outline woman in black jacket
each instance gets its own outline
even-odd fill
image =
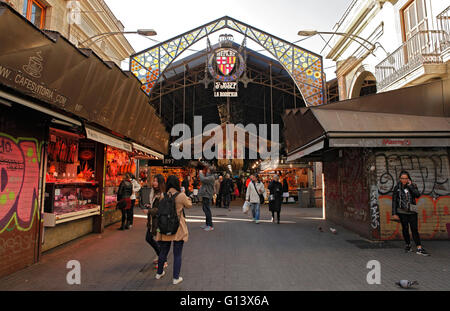
[[[392,207],[393,221],[400,221],[402,228],[402,233],[406,244],[405,251],[407,252],[412,251],[410,241],[409,227],[411,227],[412,235],[417,248],[416,253],[421,255],[430,256],[421,245],[418,229],[418,218],[417,209],[415,211],[416,199],[420,197],[420,193],[416,185],[412,183],[411,177],[407,171],[402,171],[399,176],[400,180],[393,190]]]
[[[164,197],[165,189],[165,184],[164,175],[158,174],[154,176],[152,183],[152,188],[150,192],[149,199],[149,204],[146,204],[147,212],[147,227],[146,240],[155,251],[157,256],[153,261],[154,267],[156,270],[157,266],[158,260],[161,249],[159,243],[153,238],[156,237],[158,224],[157,221],[157,217],[159,201]],[[164,265],[164,268],[167,267],[167,261]]]
[[[282,200],[282,195],[283,187],[282,185],[279,181],[279,176],[275,175],[269,185],[268,188],[270,192],[269,199],[269,209],[272,213],[272,222],[275,222],[275,211],[277,214],[277,223],[280,224],[280,215]]]

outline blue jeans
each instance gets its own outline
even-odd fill
[[[182,252],[184,241],[173,241],[173,253],[174,257],[173,272],[173,278],[178,280],[180,273],[182,261]],[[172,241],[158,241],[161,249],[158,260],[158,268],[157,273],[162,275],[164,264],[167,260],[167,256],[170,250],[171,245]]]
[[[260,216],[260,203],[250,203],[251,208],[253,217],[253,219],[258,220],[259,220]]]
[[[205,214],[206,220],[206,226],[208,226],[213,227],[211,210],[210,208],[210,204],[211,200],[209,198],[203,197],[202,200],[202,207]]]

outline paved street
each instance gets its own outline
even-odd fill
[[[169,265],[166,276],[159,280],[155,280],[155,271],[150,263],[155,256],[153,249],[144,241],[146,218],[137,211],[134,226],[130,231],[118,231],[119,223],[108,227],[103,234],[92,234],[45,253],[39,263],[0,280],[0,290],[179,290],[183,291],[250,290],[397,290],[394,282],[401,279],[419,280],[419,290],[450,290],[450,241],[425,241],[424,245],[433,256],[424,257],[411,253],[403,253],[403,241],[389,242],[385,248],[361,248],[347,240],[363,240],[358,235],[322,220],[322,209],[302,209],[289,205],[283,206],[281,225],[271,223],[267,205],[262,208],[262,222],[258,224],[251,223],[249,216],[241,212],[240,201],[231,210],[213,208],[215,231],[207,233],[199,228],[204,219],[200,204],[186,212],[190,237],[184,248],[181,274],[185,281],[176,286],[172,285],[172,255],[169,256]],[[66,262],[74,259],[81,263],[81,285],[67,285],[66,280]],[[366,266],[369,260],[378,260],[381,264],[381,285],[368,285],[366,279],[369,270]],[[337,229],[338,234],[334,235],[329,230],[330,226]],[[317,230],[320,225],[324,232]]]

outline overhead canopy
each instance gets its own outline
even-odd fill
[[[320,105],[324,103],[326,99],[324,95],[324,78],[322,56],[309,51],[289,42],[227,16],[225,16],[211,22],[186,32],[166,41],[130,56],[130,69],[136,76],[141,81],[143,90],[148,94],[152,93],[155,86],[174,60],[186,50],[202,39],[207,37],[213,33],[223,29],[229,29],[241,34],[259,44],[270,53],[274,58],[278,60],[290,75],[303,95],[306,105],[311,106]]]
[[[104,62],[90,50],[84,49],[78,49],[57,32],[47,31],[43,32],[5,3],[0,2],[0,88],[8,91],[12,90],[31,98],[41,105],[50,109],[81,118],[86,123],[117,133],[130,140],[162,153],[167,153],[168,147],[168,133],[152,106],[148,104],[148,97],[140,88],[141,84],[132,74],[123,71],[112,62]]]
[[[287,110],[284,115],[285,129],[284,133],[288,155],[288,161],[293,161],[308,156],[313,157],[319,155],[324,149],[346,147],[419,147],[450,146],[450,79],[389,92],[376,94],[317,107],[293,109]]]

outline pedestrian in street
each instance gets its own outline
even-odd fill
[[[131,204],[129,215],[130,215],[129,224],[129,228],[131,228],[133,224],[134,214],[134,210],[136,199],[136,194],[139,193],[140,188],[141,190],[141,186],[140,184],[136,179],[136,177],[132,174],[130,174],[131,178],[132,188],[132,195],[130,196]]]
[[[186,196],[190,197],[191,193],[189,189],[190,185],[190,176],[188,175],[186,175],[183,180],[182,185],[182,186],[184,189]]]
[[[251,181],[250,181],[247,187],[246,197],[246,201],[249,201],[252,212],[253,217],[253,221],[257,224],[259,223],[260,213],[260,206],[261,202],[260,195],[264,195],[265,190],[264,187],[263,183],[259,181],[257,177],[254,175],[249,176]]]
[[[242,177],[238,177],[236,183],[238,189],[238,193],[239,193],[237,197],[240,197],[242,195],[243,191],[243,182]]]
[[[236,200],[239,196],[240,195],[239,190],[237,183],[238,182],[234,183],[234,189],[233,196],[233,200]]]
[[[287,180],[287,176],[286,174],[283,180],[282,191],[283,202],[284,200],[287,204],[288,203],[289,193],[289,186]]]
[[[130,219],[132,218],[132,214],[130,213],[131,207],[131,200],[130,198],[132,194],[133,190],[133,186],[131,180],[131,173],[125,173],[124,177],[119,186],[117,194],[117,208],[120,209],[122,214],[121,225],[118,229],[119,230],[129,229],[130,223]]]
[[[233,183],[231,179],[229,174],[226,174],[224,179],[221,184],[220,188],[220,192],[222,195],[222,197],[224,208],[231,210],[229,207],[231,199],[231,195],[234,190],[233,187]]]
[[[205,214],[206,222],[204,226],[201,226],[202,229],[206,231],[210,231],[214,230],[212,219],[211,209],[210,208],[214,191],[214,184],[215,178],[211,173],[211,169],[208,165],[204,170],[199,172],[200,180],[202,184],[199,191],[199,195],[202,199],[203,210]]]
[[[418,230],[418,215],[416,207],[416,200],[421,196],[416,184],[413,183],[409,174],[407,171],[402,171],[399,176],[399,181],[393,190],[392,207],[393,220],[400,221],[402,228],[402,233],[406,244],[405,251],[407,252],[412,251],[410,240],[409,227],[411,228],[412,236],[416,246],[416,253],[425,256],[429,256],[429,253],[422,247],[420,237]]]
[[[214,192],[216,199],[215,206],[219,208],[221,208],[222,199],[222,195],[220,191],[221,184],[223,180],[223,176],[221,175],[215,180],[214,187]]]
[[[275,222],[275,211],[277,214],[277,223],[280,224],[280,214],[282,202],[282,195],[283,187],[281,183],[279,181],[279,176],[275,175],[269,185],[268,188],[270,192],[269,197],[269,209],[272,213],[272,222]]]
[[[158,260],[161,250],[159,243],[155,239],[157,233],[157,229],[158,225],[157,220],[158,205],[160,200],[164,197],[165,189],[165,185],[164,176],[160,174],[156,174],[153,179],[149,196],[149,204],[144,205],[147,210],[147,225],[146,240],[149,244],[155,251],[157,257],[152,261],[156,269],[158,265]],[[168,267],[167,266],[167,262],[164,262],[164,268]]]
[[[195,175],[193,178],[193,203],[198,203],[199,201],[198,195],[199,189],[199,182],[197,177]]]
[[[159,280],[165,275],[164,264],[167,260],[167,256],[170,250],[171,245],[173,241],[173,254],[174,258],[173,269],[173,284],[176,285],[183,281],[183,279],[180,275],[182,260],[182,252],[184,243],[188,241],[189,234],[184,213],[184,208],[192,208],[192,203],[191,199],[187,197],[185,193],[179,193],[181,192],[179,179],[173,175],[169,175],[166,183],[167,195],[171,196],[176,195],[175,200],[175,205],[177,214],[179,221],[179,225],[176,233],[172,235],[167,235],[157,232],[156,239],[159,243],[161,251],[159,255],[157,273],[155,278]]]

